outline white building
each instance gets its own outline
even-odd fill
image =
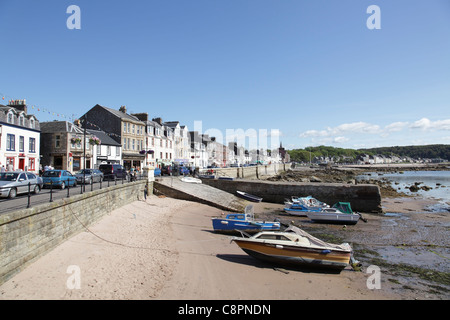
[[[98,145],[92,145],[93,149],[92,153],[93,155],[93,159],[92,168],[98,168],[102,164],[122,164],[122,145],[113,139],[104,132],[96,130],[87,130],[88,133],[92,135],[97,137],[102,142]]]
[[[197,131],[189,131],[191,149],[190,152],[190,159],[189,164],[191,167],[206,168],[208,164],[208,159],[207,144],[210,140],[208,136],[203,135],[199,135]]]
[[[39,122],[35,116],[27,114],[26,100],[10,100],[8,106],[0,105],[0,167],[4,166],[6,169],[30,171],[38,174],[40,163],[40,126]]]

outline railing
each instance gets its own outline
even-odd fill
[[[90,178],[82,177],[81,183],[77,181],[75,176],[64,179],[56,183],[51,180],[49,185],[31,181],[26,184],[20,186],[0,187],[1,195],[3,190],[9,190],[8,193],[0,198],[0,214],[6,212],[24,208],[30,208],[34,205],[52,202],[57,199],[70,198],[71,195],[82,194],[86,191],[86,186],[88,182],[90,185],[90,191],[99,190],[120,184],[123,184],[145,179],[144,175],[140,174],[129,174],[118,177],[113,174],[104,175],[98,182],[91,182]],[[10,199],[9,197],[11,189],[16,189],[16,195]],[[49,192],[40,192],[48,187]],[[61,187],[61,181],[65,186],[63,190]],[[79,193],[77,192],[78,182],[79,184]],[[39,189],[35,189],[37,185]]]

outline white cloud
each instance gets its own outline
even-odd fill
[[[397,132],[402,130],[410,123],[406,122],[395,122],[390,124],[386,126],[385,126],[384,130],[387,132]]]
[[[310,137],[327,137],[349,133],[369,133],[373,134],[382,132],[379,125],[372,124],[364,122],[353,122],[355,123],[342,124],[338,126],[333,128],[329,127],[325,130],[309,130],[299,135],[303,138]]]
[[[416,121],[410,125],[410,128],[415,129],[419,129],[424,131],[433,130],[450,130],[450,119],[431,121],[430,119],[426,118],[419,119],[421,120]]]
[[[310,130],[303,132],[298,136],[301,138],[310,138],[310,142],[314,145],[336,145],[338,144],[343,146],[348,144],[357,145],[373,145],[377,144],[384,146],[396,144],[400,145],[417,144],[423,144],[426,140],[430,143],[436,143],[436,141],[441,141],[445,144],[448,140],[448,135],[441,133],[446,133],[450,131],[450,119],[438,120],[433,121],[427,118],[423,118],[414,122],[401,121],[393,122],[384,126],[372,123],[364,122],[356,122],[340,124],[334,127],[326,127],[322,130]]]
[[[335,137],[333,140],[334,143],[344,143],[350,140],[351,139],[341,136],[339,137]]]

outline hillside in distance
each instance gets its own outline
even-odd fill
[[[307,162],[316,157],[320,157],[329,158],[333,157],[346,158],[351,158],[355,159],[360,155],[366,154],[371,155],[397,156],[400,157],[409,157],[415,159],[439,159],[450,160],[450,145],[435,144],[437,145],[409,146],[401,146],[385,147],[362,149],[358,149],[338,148],[330,146],[326,146],[308,147],[304,149],[287,150],[290,156],[292,161],[303,162]]]

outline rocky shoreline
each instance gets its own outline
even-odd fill
[[[386,173],[391,173],[409,171],[450,171],[449,165],[435,164],[437,165],[425,165],[421,166],[415,165],[399,165],[395,166],[391,165],[387,166],[341,166],[337,167],[327,166],[322,167],[318,166],[303,166],[297,167],[267,178],[268,181],[304,182],[346,183],[347,184],[353,184],[362,183],[375,184],[379,186],[382,198],[389,197],[413,197],[413,196],[400,192],[391,186],[391,183],[386,179],[369,179],[357,181],[357,176],[377,172],[381,174]],[[418,181],[409,187],[411,192],[416,192],[420,190],[428,191],[434,187],[423,185],[421,181]],[[448,187],[440,185],[436,187]]]
[[[450,298],[449,243],[450,213],[444,209],[440,212],[432,212],[428,209],[439,200],[427,199],[419,195],[404,194],[393,188],[387,179],[370,179],[362,182],[376,184],[380,187],[384,215],[362,214],[368,220],[367,224],[361,221],[355,226],[348,226],[312,223],[308,218],[286,215],[280,207],[264,204],[259,207],[261,213],[260,217],[268,220],[277,216],[286,225],[293,224],[326,241],[337,243],[347,242],[351,244],[355,251],[355,257],[363,263],[363,270],[372,264],[380,267],[382,274],[382,285],[389,290],[404,295],[409,299],[430,299],[445,300]],[[356,177],[370,172],[386,173],[413,170],[430,170],[437,171],[450,170],[447,166],[440,165],[423,167],[411,166],[397,167],[381,167],[365,166],[365,168],[343,167],[305,167],[295,168],[267,179],[273,181],[344,183],[362,183],[356,181]],[[418,181],[413,186],[419,189],[425,186]]]

